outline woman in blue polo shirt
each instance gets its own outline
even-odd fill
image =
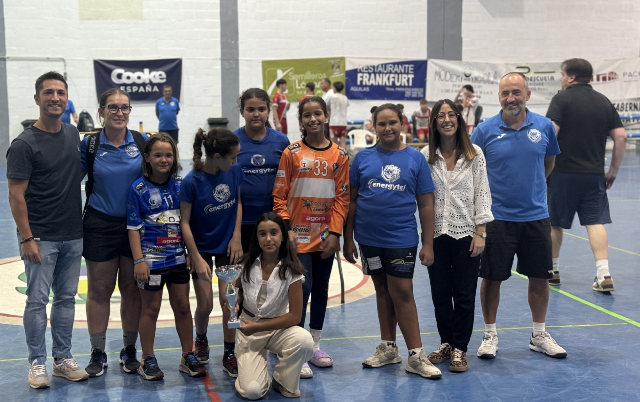
[[[234,131],[240,142],[240,152],[237,159],[245,175],[242,190],[241,198],[243,209],[241,232],[241,238],[243,250],[248,250],[257,219],[262,213],[274,210],[272,192],[282,152],[290,143],[288,137],[284,134],[271,128],[268,122],[269,112],[271,108],[270,98],[266,91],[259,88],[251,88],[244,91],[238,102],[241,114],[245,120],[245,126]]]
[[[118,285],[121,296],[121,316],[123,332],[123,348],[120,353],[120,361],[126,373],[136,373],[139,365],[136,355],[136,346],[141,300],[134,278],[134,269],[131,249],[129,245],[126,221],[127,207],[127,192],[132,183],[142,175],[142,156],[127,126],[131,109],[129,95],[120,89],[113,88],[106,91],[100,98],[97,120],[103,120],[103,129],[99,134],[93,167],[94,189],[89,197],[83,224],[84,235],[83,252],[87,268],[88,286],[86,307],[89,333],[92,347],[91,358],[86,370],[91,378],[102,375],[107,364],[107,356],[105,352],[106,334],[110,312],[110,300],[118,277]],[[87,149],[88,136],[81,142],[81,167],[83,172],[89,171]]]

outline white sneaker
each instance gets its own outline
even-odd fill
[[[48,388],[50,385],[50,380],[46,368],[44,364],[41,365],[37,364],[37,360],[34,360],[31,365],[29,370],[28,381],[31,388],[37,389]]]
[[[534,351],[543,353],[549,356],[556,358],[563,358],[567,356],[565,349],[558,345],[548,332],[545,331],[537,336],[531,336],[529,345],[530,349]]]
[[[437,379],[441,377],[441,371],[430,362],[427,356],[422,349],[420,352],[409,357],[405,369],[408,372],[418,374],[425,378],[432,379]]]
[[[88,379],[89,375],[83,368],[82,369],[72,357],[68,359],[64,359],[57,364],[54,360],[52,374],[54,376],[63,377],[71,381],[82,381]]]
[[[495,358],[498,348],[498,338],[497,334],[489,333],[490,332],[485,332],[482,343],[478,350],[477,355],[479,358],[486,359],[491,359]]]
[[[610,292],[615,290],[613,281],[610,275],[604,276],[602,280],[600,280],[596,275],[592,288],[593,290],[601,292]]]
[[[397,346],[389,346],[385,343],[381,343],[376,347],[376,352],[362,363],[363,367],[368,368],[374,368],[381,367],[388,364],[400,363],[402,360],[399,355]]]

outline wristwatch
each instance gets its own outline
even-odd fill
[[[485,232],[477,232],[473,234],[481,237],[484,239],[488,236],[487,235],[486,230]]]

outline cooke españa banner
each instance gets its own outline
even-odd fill
[[[94,69],[97,95],[98,99],[106,90],[116,87],[128,92],[132,102],[154,102],[162,96],[162,85],[172,85],[173,97],[180,99],[182,67],[182,59],[159,59],[157,60],[139,60],[131,61],[109,60],[94,60]]]
[[[290,102],[298,102],[300,98],[305,95],[305,87],[308,82],[314,82],[316,85],[315,94],[321,97],[324,93],[319,86],[321,80],[326,77],[332,82],[340,81],[344,83],[345,79],[345,57],[334,57],[332,58],[300,59],[286,60],[266,60],[262,62],[263,88],[272,96],[277,90],[275,83],[279,79],[284,78],[287,82],[287,100]]]
[[[349,99],[372,99],[395,100],[418,100],[425,97],[427,64],[426,60],[414,60],[404,61],[396,60],[374,59],[347,58],[346,86],[347,90],[346,94]]]

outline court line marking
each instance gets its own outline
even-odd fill
[[[552,325],[547,325],[546,328],[579,328],[604,326],[627,325],[629,324],[625,322],[619,322],[615,323],[606,323],[584,324]],[[322,338],[322,341],[349,340],[372,338],[380,338],[380,333],[375,335],[362,335],[342,337]],[[520,330],[531,330],[530,326],[525,327],[512,327],[498,328],[497,331]],[[174,347],[172,348],[162,348],[154,349],[154,353],[162,351],[181,351],[182,347]],[[20,358],[0,359],[0,363],[26,360],[25,356]],[[420,335],[438,335],[438,331],[432,331],[430,332],[421,332]],[[74,354],[74,357],[82,357],[91,356],[90,352],[83,354]],[[119,355],[120,351],[114,351],[112,352],[106,352],[107,355]],[[219,344],[221,345],[208,345],[212,348],[221,348],[225,345]],[[474,329],[473,332],[484,332],[484,328],[482,329]],[[402,337],[401,332],[396,336]]]
[[[636,256],[640,257],[640,253],[638,253],[624,249],[609,245],[608,244],[608,248],[618,251],[619,251]],[[589,239],[585,237],[577,235],[564,231],[563,233],[570,236],[581,239],[587,241],[589,241]]]
[[[635,326],[640,328],[640,322],[635,321],[619,314],[604,308],[570,293],[557,288],[553,286],[549,286],[550,290],[552,290],[563,295],[597,310],[604,313],[621,320],[627,323]],[[513,273],[521,277],[521,278],[528,279],[528,277],[517,272],[512,270],[512,274]]]

